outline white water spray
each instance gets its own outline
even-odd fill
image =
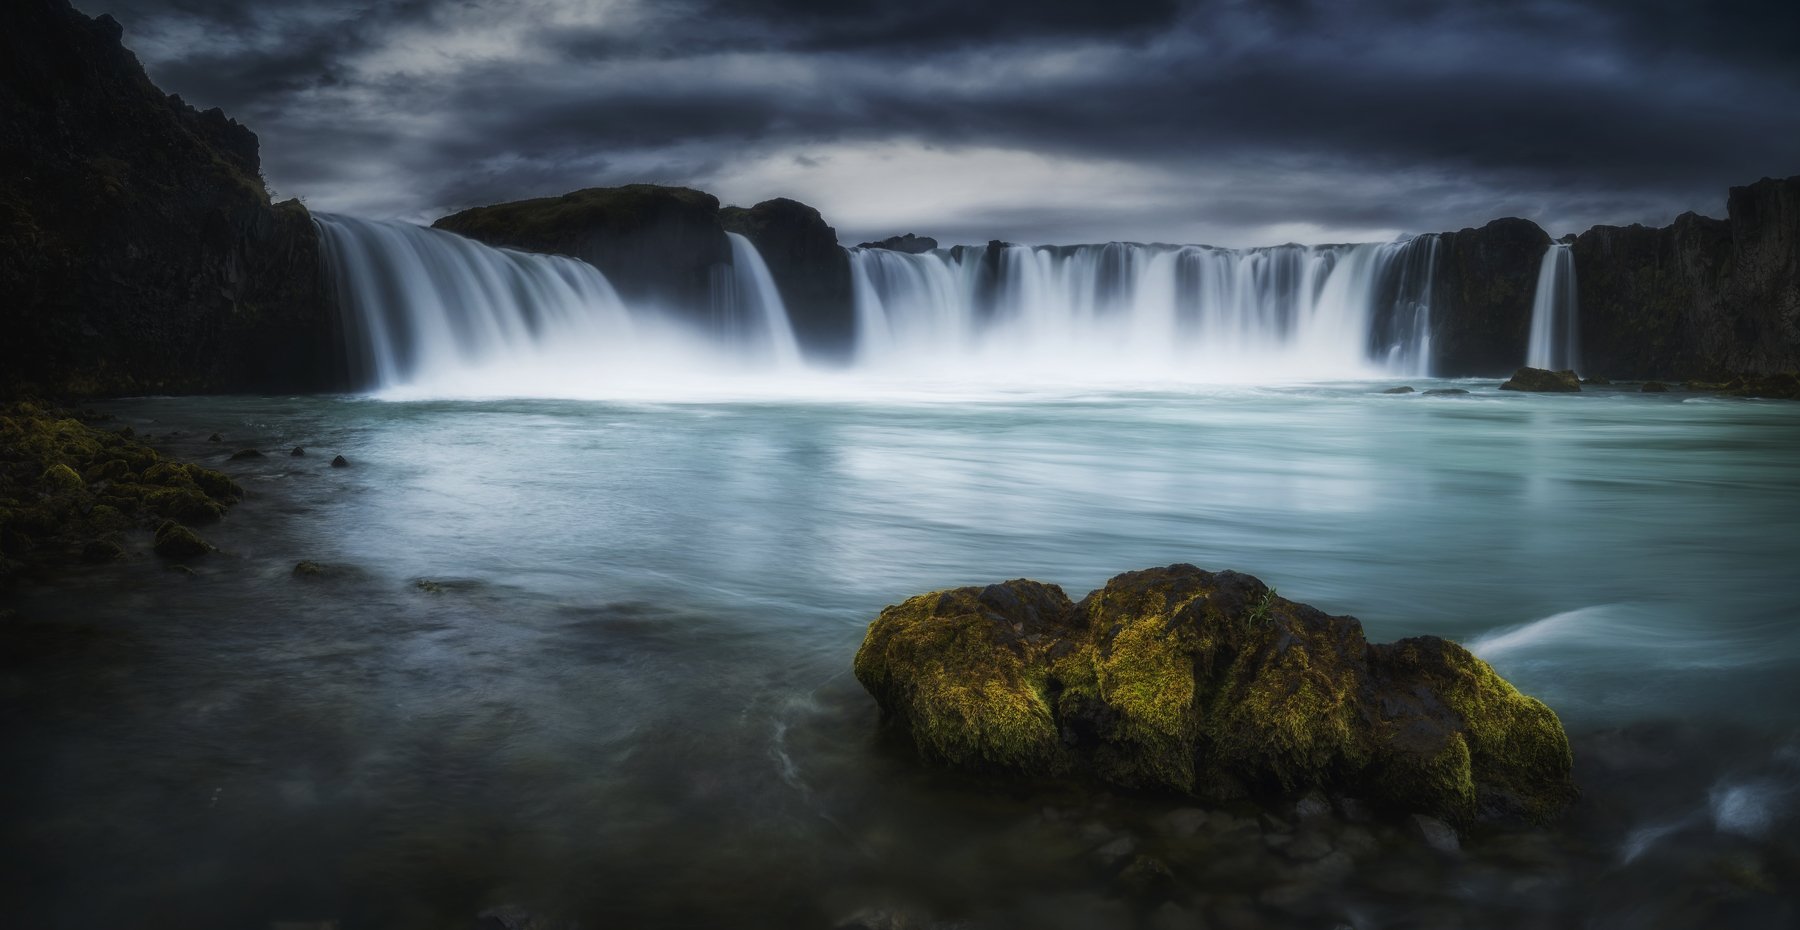
[[[960,248],[913,255],[878,249],[851,249],[857,308],[859,362],[866,367],[911,372],[991,370],[1073,379],[1215,381],[1313,380],[1429,374],[1429,306],[1437,236],[1424,236],[1395,243],[1237,250],[1116,243],[1062,248],[1015,246]]]
[[[1068,247],[993,245],[912,254],[876,249],[850,249],[855,333],[852,375],[896,384],[989,382],[1022,385],[1195,382],[1262,383],[1427,375],[1430,363],[1429,314],[1437,236],[1388,243],[1239,250],[1121,243]],[[627,306],[597,268],[573,259],[493,248],[447,232],[405,224],[318,216],[326,260],[338,285],[353,356],[366,383],[389,395],[655,396],[730,382],[726,390],[776,390],[803,382],[842,383],[842,374],[810,369],[770,270],[748,237],[727,233],[732,263],[715,266],[711,307]]]
[[[1552,243],[1541,262],[1534,300],[1526,363],[1530,367],[1554,370],[1575,369],[1578,365],[1578,303],[1572,247],[1567,243]]]

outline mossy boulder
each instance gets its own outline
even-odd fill
[[[189,528],[174,521],[166,521],[157,529],[154,539],[154,550],[160,556],[175,560],[185,560],[201,556],[214,551],[214,547]]]
[[[1175,565],[1120,575],[1075,604],[1056,586],[1025,580],[930,593],[888,608],[873,622],[855,660],[855,674],[877,701],[886,724],[906,736],[927,759],[964,769],[1037,777],[1077,777],[1128,788],[1172,791],[1217,800],[1285,794],[1315,788],[1343,792],[1400,812],[1424,812],[1463,827],[1489,821],[1542,822],[1557,816],[1575,796],[1568,741],[1554,712],[1501,679],[1487,664],[1457,644],[1430,636],[1370,645],[1357,621],[1284,599],[1253,576]]]
[[[1553,371],[1530,367],[1520,367],[1511,378],[1500,386],[1500,390],[1527,392],[1581,392],[1581,382],[1573,370]]]

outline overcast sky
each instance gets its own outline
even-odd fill
[[[910,231],[953,242],[1177,241],[1229,245],[1366,240],[1475,225],[1501,215],[1529,216],[1557,235],[1600,223],[1665,223],[1686,209],[1722,216],[1727,186],[1800,173],[1800,1],[1584,0],[1580,2],[1165,2],[1033,0],[283,0],[75,0],[87,14],[113,13],[155,82],[201,107],[219,106],[260,134],[267,181],[318,210],[425,220],[468,206],[636,181],[695,186],[739,205],[784,195],[818,206],[846,243]]]

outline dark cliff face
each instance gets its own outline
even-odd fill
[[[1800,369],[1800,176],[1781,180],[1768,179],[1730,191],[1727,221],[1685,214],[1666,228],[1598,226],[1576,237],[1574,246],[1584,370],[1612,377],[1721,380],[1735,374],[1769,374]]]
[[[716,277],[729,268],[731,252],[719,215],[719,202],[712,195],[690,189],[643,184],[611,188],[586,189],[562,195],[474,208],[439,219],[432,225],[491,245],[573,257],[598,267],[627,303],[657,304],[702,323],[712,303]]]
[[[109,17],[89,19],[61,0],[10,0],[0,8],[0,294],[0,393],[96,394],[327,389],[342,386],[341,339],[323,287],[315,229],[299,202],[271,205],[261,179],[256,135],[215,109],[201,113],[156,89],[121,40],[121,27]]]
[[[780,198],[759,203],[750,209],[730,207],[720,213],[726,230],[747,236],[767,264],[786,305],[799,341],[810,357],[846,361],[854,351],[855,333],[854,303],[848,254],[838,243],[836,231],[828,225],[816,209],[790,199]]]
[[[1533,222],[1516,218],[1497,219],[1478,229],[1467,229],[1441,235],[1431,311],[1434,373],[1447,377],[1496,376],[1513,372],[1525,359],[1538,270],[1551,238]]]
[[[854,342],[854,310],[847,253],[837,244],[835,232],[813,207],[787,199],[768,200],[751,208],[721,208],[715,197],[697,190],[647,185],[579,190],[565,195],[469,209],[437,220],[434,226],[493,245],[570,256],[598,267],[628,303],[659,305],[700,325],[711,325],[722,277],[731,273],[731,248],[725,232],[740,233],[750,240],[768,266],[803,348],[815,359],[847,359]]]

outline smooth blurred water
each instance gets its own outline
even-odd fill
[[[924,900],[951,916],[991,909],[1024,921],[1044,889],[1086,880],[1019,830],[1004,796],[941,779],[875,739],[875,709],[848,673],[864,628],[882,606],[925,590],[1025,576],[1062,584],[1075,597],[1121,571],[1180,561],[1256,574],[1295,600],[1362,618],[1372,641],[1431,632],[1467,642],[1581,733],[1647,721],[1750,732],[1774,755],[1799,725],[1800,404],[1595,389],[1573,396],[1501,394],[1487,381],[1467,397],[1384,396],[1374,384],[1172,391],[901,393],[676,402],[388,401],[364,398],[148,399],[108,407],[158,446],[235,474],[250,496],[207,536],[224,550],[181,578],[147,556],[14,597],[28,649],[0,675],[9,743],[7,865],[32,926],[262,926],[279,919],[339,917],[349,926],[462,926],[485,906],[544,901],[599,924],[814,925],[878,899]],[[1726,784],[1673,801],[1740,828],[1777,816]],[[345,577],[314,582],[289,577],[300,558],[349,567]],[[1657,825],[1643,812],[1604,844]],[[251,445],[270,458],[224,462]]]

